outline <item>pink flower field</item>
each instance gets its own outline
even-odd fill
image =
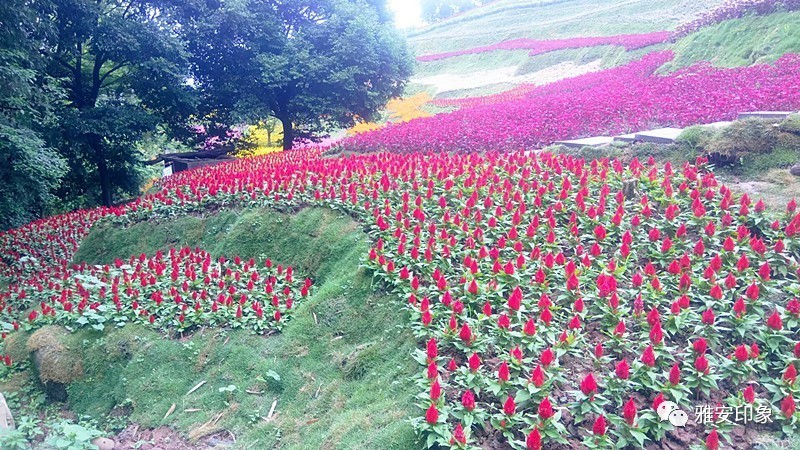
[[[343,141],[342,147],[355,151],[374,151],[385,150],[397,152],[430,151],[459,151],[463,152],[532,149],[545,146],[557,140],[603,135],[613,135],[666,126],[685,126],[734,119],[739,112],[751,110],[800,110],[800,55],[786,55],[774,63],[731,69],[716,68],[704,62],[666,75],[655,74],[656,70],[674,57],[670,51],[652,53],[627,65],[584,75],[528,90],[523,88],[479,99],[438,101],[438,106],[462,106],[460,110],[419,119],[360,134]]]
[[[495,44],[457,51],[420,56],[416,59],[421,62],[427,62],[440,60],[463,55],[476,54],[501,50],[530,50],[529,54],[533,56],[558,50],[601,46],[606,45],[620,46],[628,50],[633,50],[665,42],[669,39],[671,33],[663,31],[643,34],[630,34],[601,37],[582,37],[546,40],[526,39],[516,39],[502,42]]]

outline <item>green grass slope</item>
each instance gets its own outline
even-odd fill
[[[452,18],[410,32],[408,36],[410,46],[417,56],[468,49],[518,38],[550,39],[640,33],[669,30],[720,4],[721,0],[702,2],[683,0],[668,0],[656,2],[647,0],[544,0],[535,2],[519,0],[500,0]],[[554,72],[545,76],[549,79],[556,73],[564,72],[562,76],[572,76],[568,65],[555,68],[558,64],[571,63],[578,65],[597,63],[599,68],[614,67],[638,58],[646,53],[666,48],[664,44],[628,52],[620,47],[610,46],[556,51],[540,55],[530,56],[528,50],[497,51],[457,56],[438,61],[418,62],[408,92],[426,91],[436,95],[437,88],[431,84],[448,85],[443,79],[458,83],[461,78],[477,77],[486,81],[484,85],[466,88],[440,89],[437,98],[456,98],[475,97],[502,92],[513,88],[527,78],[498,78],[494,71],[499,70],[517,77],[552,68]]]
[[[721,0],[698,1],[686,0],[571,0],[548,1],[502,0],[470,11],[465,14],[410,32],[408,38],[412,49],[419,55],[461,50],[519,38],[551,39],[584,36],[600,36],[669,30],[705,11],[721,4]]]
[[[760,63],[770,63],[787,53],[800,53],[800,12],[785,12],[762,16],[752,16],[728,21],[703,29],[680,40],[672,47],[675,53],[675,59],[663,67],[663,71],[675,70],[702,61],[708,61],[717,66],[726,67],[745,66]]]
[[[70,410],[95,417],[130,414],[130,420],[146,427],[169,425],[196,439],[224,428],[236,436],[235,448],[405,449],[419,447],[409,421],[413,388],[406,380],[415,367],[409,355],[414,348],[413,337],[397,326],[406,320],[388,297],[374,292],[370,277],[359,265],[368,248],[366,236],[355,221],[332,210],[316,208],[289,214],[263,209],[219,212],[207,217],[186,217],[163,223],[141,223],[122,230],[108,224],[98,226],[86,239],[75,259],[99,264],[175,246],[201,246],[215,255],[270,256],[276,263],[291,264],[316,281],[313,294],[300,305],[282,333],[266,338],[245,332],[206,329],[180,340],[167,339],[155,332],[132,326],[103,333],[82,331],[72,335],[84,364],[85,378],[68,386]],[[274,400],[278,399],[273,419],[265,421]],[[168,419],[162,418],[174,402],[177,406]],[[187,392],[203,380],[207,383],[187,396]]]

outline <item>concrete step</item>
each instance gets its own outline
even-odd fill
[[[677,128],[660,128],[662,129],[649,130],[635,133],[635,140],[645,142],[657,143],[664,144],[673,143],[683,131],[683,129]]]
[[[613,137],[615,138],[612,139],[617,142],[621,142],[632,143],[636,141],[636,138],[635,133],[630,133],[632,134],[627,134]]]
[[[725,128],[729,126],[734,122],[730,121],[720,121],[722,122],[717,122],[706,124],[700,125],[703,127],[717,129],[721,129]]]
[[[738,114],[738,119],[754,118],[767,119],[784,119],[791,115],[797,113],[794,111],[753,111],[749,112],[743,112]]]
[[[580,148],[588,146],[591,147],[597,147],[611,144],[614,140],[614,137],[604,136],[599,136],[595,137],[592,137],[572,140],[558,141],[553,144],[558,145],[562,145],[569,148]]]

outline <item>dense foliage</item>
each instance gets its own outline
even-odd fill
[[[382,0],[339,1],[177,2],[169,0],[54,0],[10,1],[0,5],[0,80],[5,85],[0,98],[0,153],[3,159],[0,210],[0,229],[18,226],[51,211],[55,205],[65,210],[100,204],[109,206],[119,199],[137,195],[151,173],[143,170],[142,161],[190,145],[209,147],[208,143],[226,140],[238,124],[280,119],[286,148],[297,138],[313,138],[337,126],[351,126],[356,118],[371,119],[388,99],[399,95],[410,72],[411,60]],[[202,140],[191,129],[199,125],[208,131]]]
[[[284,149],[291,148],[296,138],[308,139],[337,127],[350,127],[357,119],[372,120],[390,98],[399,96],[411,70],[411,60],[404,43],[395,30],[383,2],[329,0],[325,1],[253,1],[237,3],[222,3],[201,13],[202,20],[190,21],[188,36],[197,85],[204,99],[204,113],[227,122],[242,120],[253,122],[275,118],[282,123]]]
[[[0,4],[0,83],[0,140],[0,216],[0,230],[22,225],[44,214],[55,200],[52,194],[65,170],[64,160],[45,141],[43,132],[53,121],[50,96],[57,98],[60,94],[53,80],[42,76],[41,71],[45,62],[37,50],[41,42],[52,30],[38,21],[35,12],[27,7],[31,2],[20,0],[9,0]]]

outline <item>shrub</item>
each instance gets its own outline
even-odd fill
[[[740,161],[747,155],[754,154],[761,155],[770,153],[777,147],[779,140],[779,132],[771,121],[754,119],[735,122],[720,132],[718,136],[710,141],[706,148],[710,160],[717,161],[723,165]]]
[[[690,150],[695,151],[700,150],[708,146],[708,144],[718,136],[719,132],[718,130],[710,127],[696,126],[691,126],[693,127],[686,128],[677,139],[676,143],[686,147]]]

